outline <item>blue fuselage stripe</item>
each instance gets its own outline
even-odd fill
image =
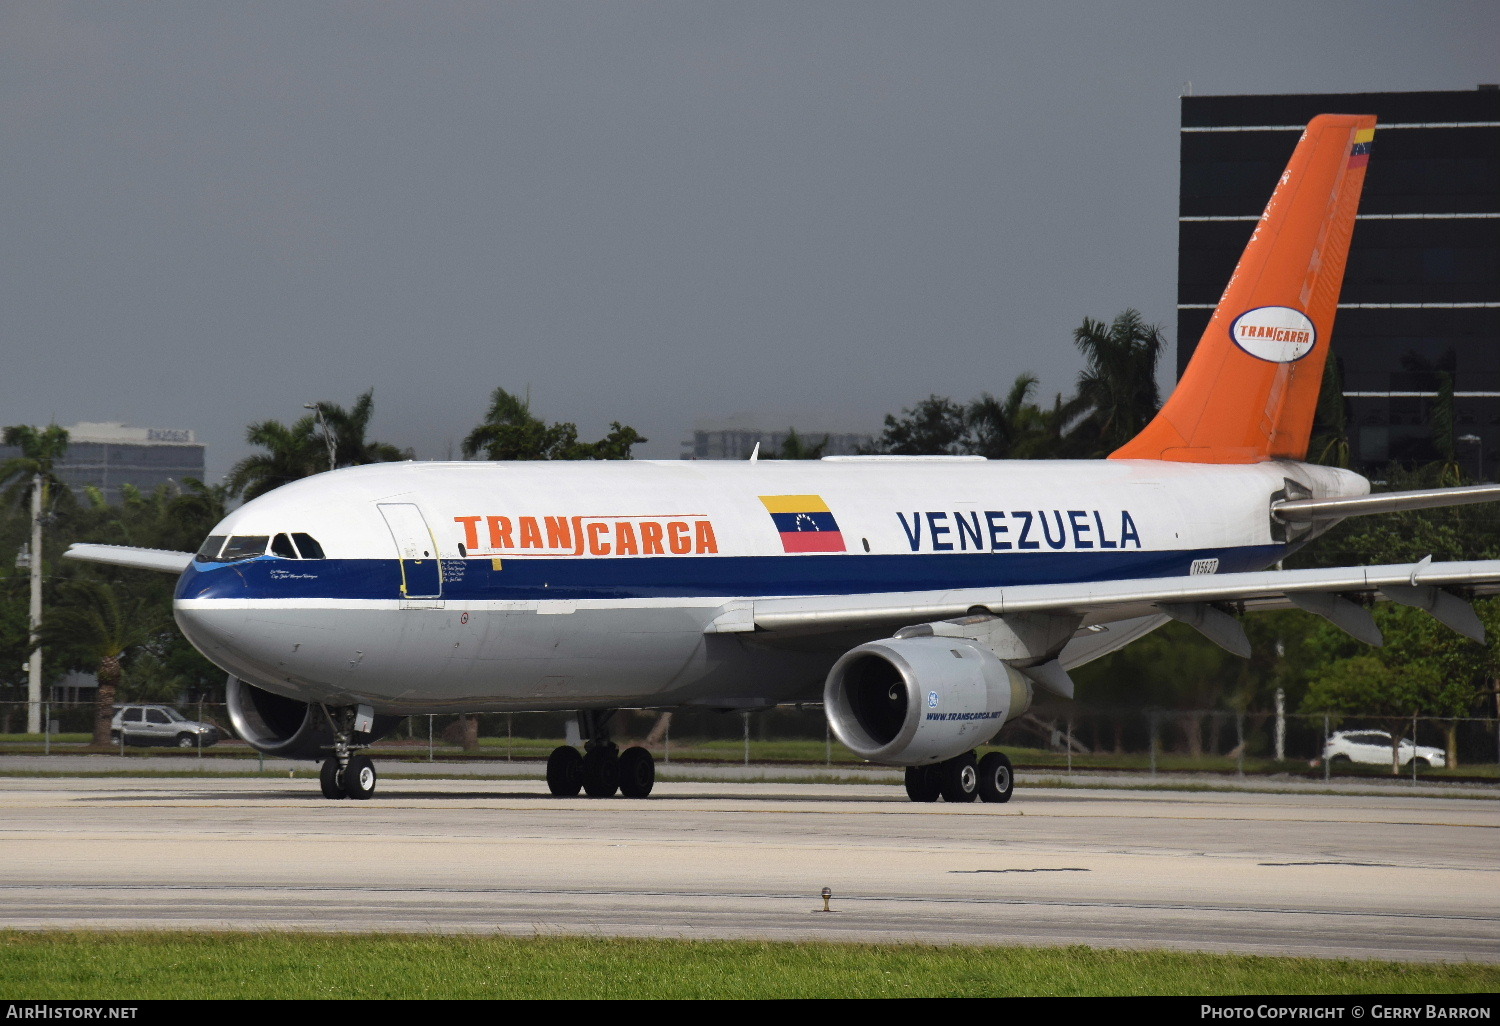
[[[882,593],[1066,583],[1189,575],[1194,560],[1217,559],[1220,573],[1261,570],[1286,554],[1283,546],[1267,545],[1204,550],[909,554],[808,554],[777,556],[708,556],[704,557],[441,559],[442,598],[452,601],[598,600]],[[398,559],[289,560],[270,556],[229,564],[193,563],[178,582],[178,599],[387,599],[399,597],[403,573]],[[405,579],[431,581],[435,561],[410,561]]]

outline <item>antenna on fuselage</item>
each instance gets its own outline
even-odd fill
[[[754,447],[748,461],[754,462],[758,462],[758,455],[760,447],[760,442],[757,442]]]

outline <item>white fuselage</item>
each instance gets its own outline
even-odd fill
[[[844,460],[735,462],[427,463],[380,464],[337,471],[287,485],[230,513],[178,584],[174,613],[188,638],[218,665],[251,684],[304,701],[369,704],[381,712],[690,705],[741,707],[815,698],[831,663],[861,636],[779,639],[773,635],[704,633],[723,610],[759,599],[1005,587],[1263,569],[1289,550],[1269,512],[1293,480],[1298,493],[1320,498],[1365,493],[1367,481],[1347,471],[1288,462],[1227,466],[1140,461],[999,461],[865,458]]]

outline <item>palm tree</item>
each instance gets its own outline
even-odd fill
[[[273,419],[249,425],[246,440],[266,450],[243,459],[232,467],[225,481],[229,494],[241,496],[248,501],[292,481],[331,469],[327,438],[331,436],[333,443],[333,467],[344,467],[412,458],[411,453],[386,443],[369,441],[365,436],[373,410],[373,392],[373,388],[359,397],[353,407],[347,411],[337,404],[324,401],[311,404],[315,412],[299,419],[289,427]]]
[[[1309,449],[1309,461],[1320,464],[1347,468],[1351,466],[1352,450],[1348,429],[1349,419],[1348,403],[1343,394],[1341,375],[1341,362],[1336,355],[1326,361],[1324,376],[1315,417],[1311,443]]]
[[[42,488],[44,504],[53,492],[61,502],[70,500],[73,494],[55,472],[55,464],[65,455],[69,440],[68,430],[53,424],[41,430],[25,425],[5,427],[3,434],[3,445],[20,448],[21,454],[0,463],[0,487],[5,487],[7,500],[22,506],[31,499],[32,488]]]
[[[323,401],[313,404],[322,414],[325,422],[334,439],[334,463],[336,467],[348,467],[380,462],[400,461],[413,458],[411,452],[387,443],[367,440],[366,434],[373,411],[373,388],[359,396],[351,409],[347,411],[337,404]]]
[[[1439,486],[1456,486],[1464,483],[1464,472],[1457,456],[1457,419],[1454,390],[1453,374],[1439,371],[1439,387],[1431,410],[1430,423],[1433,443],[1438,455],[1437,474]]]
[[[1126,309],[1108,325],[1086,317],[1074,334],[1075,343],[1087,362],[1078,382],[1078,400],[1087,413],[1072,433],[1085,441],[1090,455],[1104,456],[1131,439],[1154,417],[1160,406],[1160,396],[1154,372],[1166,341],[1159,326],[1146,324],[1138,310]]]
[[[230,470],[225,482],[230,494],[240,496],[248,501],[290,482],[327,469],[324,445],[315,435],[316,426],[315,417],[309,415],[301,418],[289,427],[273,419],[252,424],[247,428],[246,441],[263,448],[265,452],[252,454],[239,461]]]
[[[1018,375],[1003,401],[986,392],[967,406],[966,417],[974,437],[973,451],[990,459],[1018,458],[1024,438],[1041,429],[1041,411],[1028,401],[1039,380],[1029,373]]]
[[[822,458],[830,437],[826,434],[819,442],[811,444],[793,428],[789,428],[788,433],[779,450],[773,458],[784,460],[814,460]]]
[[[531,412],[529,397],[523,399],[510,393],[502,387],[498,387],[491,393],[491,400],[483,421],[464,438],[461,451],[468,459],[481,455],[489,461],[554,459],[551,453],[568,442],[576,441],[576,429],[569,435],[567,429],[573,425],[559,424],[549,427]]]
[[[65,584],[61,601],[44,618],[38,634],[44,644],[66,652],[76,666],[96,668],[98,686],[92,743],[101,747],[108,744],[116,694],[123,678],[122,659],[129,652],[152,641],[165,627],[158,614],[143,602],[102,581],[79,579]]]
[[[72,493],[55,472],[55,463],[65,455],[69,433],[55,423],[40,431],[30,426],[18,425],[4,428],[3,444],[20,448],[22,454],[0,463],[0,486],[5,486],[7,499],[24,507],[29,500],[31,519],[30,561],[30,606],[29,619],[32,644],[28,670],[28,733],[38,733],[41,726],[42,647],[38,639],[42,612],[43,550],[43,522],[50,512],[49,493],[55,496],[54,501],[72,502]]]

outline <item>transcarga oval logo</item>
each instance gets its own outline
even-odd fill
[[[1268,306],[1247,311],[1234,320],[1229,330],[1234,343],[1254,357],[1271,362],[1287,363],[1299,360],[1312,350],[1316,340],[1316,329],[1311,320],[1302,312],[1293,308],[1281,306]]]

